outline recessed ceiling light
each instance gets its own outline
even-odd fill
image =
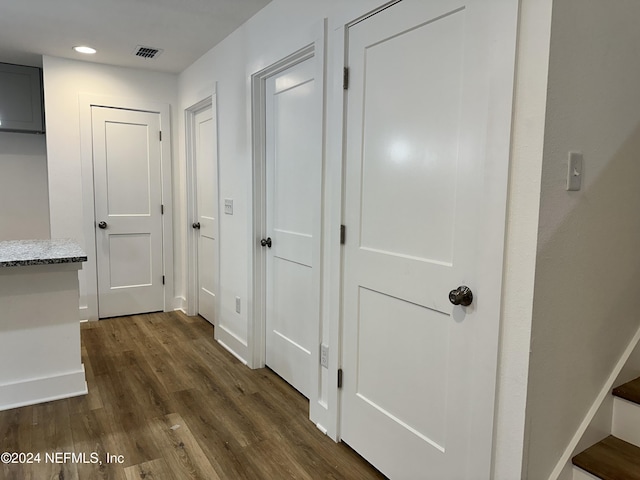
[[[88,54],[94,54],[96,53],[96,49],[86,46],[76,46],[72,49],[79,53]]]

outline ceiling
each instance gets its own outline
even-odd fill
[[[0,0],[0,62],[41,66],[41,55],[48,55],[122,66],[176,73],[180,72],[218,43],[272,0]],[[153,59],[146,59],[133,55],[137,46],[145,46],[165,50]],[[83,55],[71,50],[76,45],[90,45],[99,51],[94,55]]]

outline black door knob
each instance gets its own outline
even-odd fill
[[[273,247],[272,246],[272,241],[270,237],[266,238],[268,239],[262,239],[260,242],[261,246],[265,247],[266,246],[269,248]]]
[[[201,227],[200,223],[198,222],[196,222],[192,224],[192,227],[195,229],[200,229]]]
[[[473,295],[471,289],[468,287],[463,285],[454,290],[449,293],[449,299],[452,304],[455,305],[469,306],[473,300]]]
[[[98,227],[101,229],[106,229],[107,227],[107,223],[103,221],[102,221],[98,223]]]

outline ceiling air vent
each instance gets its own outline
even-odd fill
[[[160,55],[164,50],[146,46],[137,46],[134,52],[135,55],[143,58],[152,59]]]

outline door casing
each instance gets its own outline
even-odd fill
[[[164,293],[164,311],[174,310],[173,228],[171,148],[170,108],[168,104],[132,99],[86,94],[79,94],[82,174],[83,227],[85,239],[84,247],[89,260],[82,265],[86,276],[86,308],[80,307],[80,320],[98,320],[98,296],[95,219],[95,193],[94,188],[91,108],[95,106],[100,107],[144,111],[159,114],[162,134],[161,150],[162,198],[164,213],[162,220],[163,252],[163,269],[165,278]]]
[[[198,311],[198,233],[190,225],[197,214],[197,192],[196,188],[197,182],[197,174],[195,150],[195,117],[197,113],[210,107],[216,120],[214,135],[218,136],[217,107],[215,88],[214,93],[210,96],[196,103],[185,110],[186,167],[187,195],[187,286],[186,313],[190,315],[197,315]],[[217,321],[220,309],[219,293],[216,291],[215,314],[214,325],[218,325]],[[220,243],[218,238],[217,248],[215,252],[217,265],[220,265]],[[219,184],[217,183],[211,187],[215,189],[215,196],[219,195]],[[219,183],[219,162],[216,161],[217,178]],[[220,277],[219,270],[216,274],[218,286]],[[216,220],[219,229],[219,211]]]
[[[309,44],[254,74],[251,79],[252,107],[252,136],[253,140],[252,153],[252,203],[251,234],[249,256],[249,270],[250,274],[249,293],[250,305],[248,327],[247,364],[252,368],[261,368],[265,366],[266,354],[266,311],[266,253],[259,243],[261,236],[266,230],[266,216],[265,201],[266,197],[265,118],[265,84],[267,78],[313,56],[317,64],[318,90],[322,97],[323,127],[324,131],[325,101],[325,44],[327,32],[327,22],[323,19],[311,32]],[[322,391],[321,383],[326,383],[328,369],[320,368],[320,344],[322,340],[321,319],[314,320],[311,358],[318,360],[312,369],[310,399],[310,417],[315,423],[326,409],[326,392]],[[325,225],[323,215],[320,215],[320,233],[316,240],[319,260],[318,267],[314,273],[314,288],[318,288],[322,292],[324,260],[321,245],[325,240]],[[325,136],[323,131],[322,170],[320,208],[324,210],[324,181],[325,155],[324,140]],[[323,299],[320,295],[320,306]],[[325,427],[319,426],[323,431]]]
[[[314,57],[316,48],[314,44],[310,44],[257,73],[252,76],[253,162],[253,202],[252,249],[253,291],[251,295],[253,305],[248,343],[250,359],[248,363],[251,368],[261,368],[265,366],[266,360],[266,264],[267,258],[265,250],[258,244],[267,227],[266,198],[267,194],[266,155],[266,114],[265,110],[266,92],[266,79],[287,69],[293,65]]]

